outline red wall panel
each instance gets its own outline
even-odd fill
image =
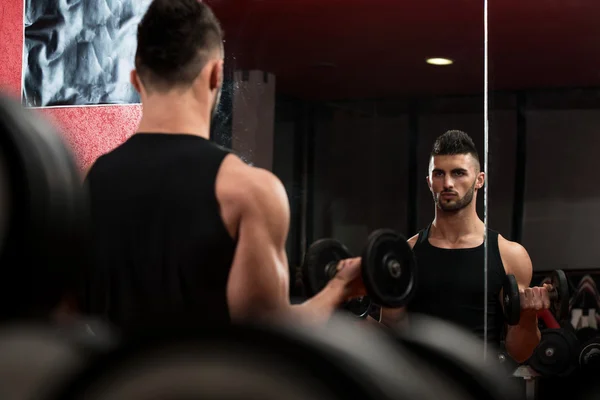
[[[37,109],[33,112],[40,112],[58,127],[65,140],[71,147],[81,169],[85,169],[91,165],[97,157],[119,145],[134,132],[141,116],[141,106],[136,105],[116,106],[68,107]],[[3,58],[0,64],[0,91],[20,97],[21,91],[23,40],[23,16],[24,0],[1,0],[0,5],[0,52]]]
[[[19,95],[21,86],[22,57],[23,35],[23,16],[24,0],[4,0],[0,2],[0,39],[0,53],[2,56],[2,62],[0,62],[0,87],[3,91],[7,91],[12,94]]]
[[[70,146],[74,153],[81,169],[85,170],[101,155],[111,150],[126,140],[136,130],[141,114],[141,107],[134,105],[128,106],[67,107],[38,109],[58,127],[62,133],[65,140]]]

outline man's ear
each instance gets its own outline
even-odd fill
[[[216,90],[217,92],[221,87],[223,83],[224,76],[224,61],[221,59],[214,63],[211,70],[209,82],[210,82],[210,91]]]
[[[133,86],[138,93],[141,94],[141,84],[136,70],[135,69],[130,72],[130,81]]]
[[[477,177],[476,188],[477,189],[479,190],[480,189],[484,186],[485,182],[485,174],[484,172],[480,172]]]

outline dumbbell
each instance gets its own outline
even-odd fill
[[[212,399],[231,399],[242,398],[272,400],[284,398],[291,400],[329,400],[355,397],[363,400],[434,399],[459,400],[467,398],[462,391],[434,370],[422,368],[421,360],[398,345],[379,329],[356,329],[353,323],[342,315],[335,315],[328,324],[306,325],[282,320],[263,323],[203,324],[195,320],[175,322],[171,325],[153,325],[151,330],[142,325],[137,333],[123,338],[119,346],[105,356],[96,358],[81,371],[54,385],[36,398],[48,400],[73,400],[85,398],[99,400],[117,399],[146,400],[162,398],[185,399],[203,398]],[[230,380],[235,376],[235,384]]]
[[[528,361],[529,366],[543,377],[566,377],[571,375],[575,370],[577,366],[580,345],[577,337],[572,328],[565,324],[562,328],[543,329],[541,333],[541,339],[533,354]]]
[[[416,355],[424,364],[421,369],[428,366],[436,370],[456,386],[469,394],[468,398],[482,400],[510,400],[522,398],[521,386],[511,377],[511,363],[491,362],[486,361],[485,352],[489,359],[494,359],[497,354],[495,349],[484,347],[483,341],[464,328],[439,318],[412,312],[409,325],[400,330],[396,330],[393,334],[401,346]]]
[[[101,357],[117,348],[121,338],[112,328],[101,321],[83,319],[59,324],[32,321],[17,323],[5,323],[0,326],[0,383],[3,399],[43,399],[46,394],[57,388],[77,374],[96,358]]]
[[[549,294],[551,302],[551,311],[559,322],[568,317],[569,311],[569,290],[568,281],[563,270],[555,270],[552,274],[551,284],[552,288]],[[521,309],[519,289],[515,276],[511,274],[507,274],[503,287],[503,298],[504,314],[505,320],[508,325],[517,325],[520,320]]]
[[[584,342],[580,347],[581,348],[579,353],[578,360],[581,369],[585,371],[589,371],[598,372],[600,369],[600,334]]]
[[[5,320],[43,314],[44,319],[55,308],[66,293],[78,287],[88,261],[90,245],[88,232],[89,224],[89,211],[86,188],[81,182],[81,177],[74,157],[60,134],[42,117],[23,108],[19,100],[0,94],[0,265],[4,276],[0,283],[0,317]]]
[[[404,237],[392,230],[386,229],[379,229],[370,234],[363,251],[361,268],[363,281],[367,290],[368,296],[348,302],[344,305],[345,309],[360,317],[367,317],[372,302],[381,306],[393,308],[403,307],[408,303],[414,294],[416,286],[416,263],[412,250]],[[350,251],[339,241],[327,238],[315,241],[309,248],[304,258],[302,268],[304,285],[308,296],[312,297],[321,291],[336,274],[338,265],[341,260],[352,258]]]

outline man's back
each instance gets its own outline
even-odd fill
[[[121,326],[147,318],[170,317],[181,314],[194,315],[199,319],[210,317],[217,322],[227,322],[229,318],[226,294],[227,283],[236,245],[223,222],[215,190],[216,180],[221,164],[228,153],[205,139],[192,135],[138,133],[112,152],[99,158],[88,174],[94,241],[95,261],[89,277],[83,311],[108,318],[112,323]]]

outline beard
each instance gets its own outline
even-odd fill
[[[434,194],[434,200],[437,208],[443,211],[448,212],[457,212],[465,208],[470,205],[473,200],[475,192],[475,180],[472,185],[464,196],[460,198],[453,198],[445,199],[441,198],[442,193],[443,194],[447,192],[442,192],[438,194]]]

